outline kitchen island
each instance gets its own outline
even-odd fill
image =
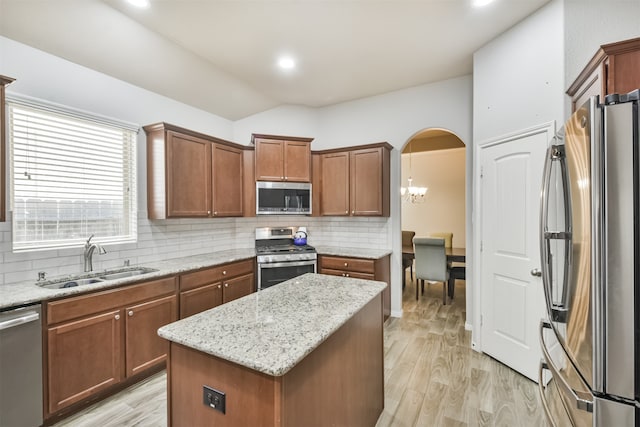
[[[387,284],[380,282],[315,274],[306,274],[262,291],[160,328],[158,334],[171,342],[168,370],[168,418],[170,426],[324,426],[330,425],[374,426],[384,406],[382,292]],[[202,386],[224,393],[223,399]]]

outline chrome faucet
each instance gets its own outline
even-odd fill
[[[92,263],[92,258],[94,250],[98,249],[98,254],[106,254],[107,252],[102,246],[96,243],[92,243],[90,242],[94,235],[92,234],[87,240],[84,247],[84,272],[90,272],[93,270]]]

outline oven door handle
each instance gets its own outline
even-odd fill
[[[259,263],[258,266],[260,269],[266,268],[292,267],[311,265],[315,265],[317,261],[315,260],[308,260],[304,261],[285,262],[267,263]]]

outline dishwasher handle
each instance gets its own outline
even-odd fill
[[[40,318],[40,314],[36,311],[29,311],[18,317],[13,318],[3,321],[0,320],[0,330],[4,330],[27,323],[38,320]]]

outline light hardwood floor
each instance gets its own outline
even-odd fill
[[[376,427],[433,426],[546,426],[537,392],[536,384],[489,357],[470,349],[470,332],[464,330],[465,312],[465,296],[464,281],[457,281],[454,302],[448,306],[442,306],[442,284],[426,286],[425,293],[416,303],[414,285],[408,279],[403,298],[403,318],[389,320],[385,327],[385,408]],[[166,374],[162,372],[55,425],[57,427],[107,427],[138,426],[153,427],[166,426]]]

